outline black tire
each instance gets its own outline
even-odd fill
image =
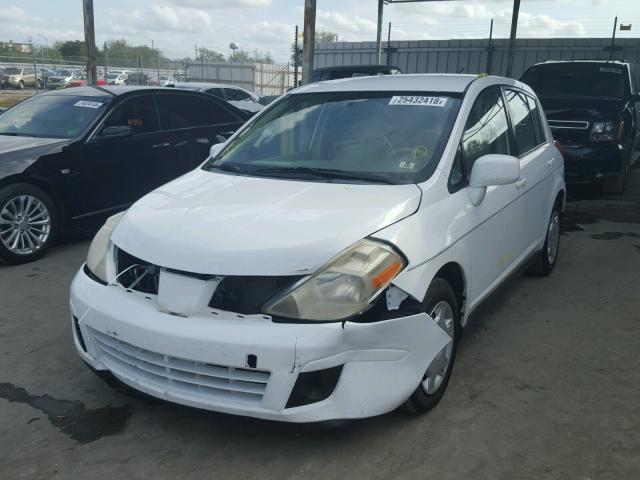
[[[1,235],[3,225],[0,224],[0,259],[11,264],[19,264],[31,262],[43,256],[46,251],[54,242],[58,232],[58,213],[54,203],[48,195],[39,188],[30,184],[21,183],[6,186],[0,189],[0,215],[5,207],[5,206],[18,196],[27,195],[34,197],[42,202],[48,213],[50,220],[50,225],[47,237],[39,247],[31,253],[16,253],[6,246]]]
[[[536,255],[535,261],[531,266],[528,273],[535,276],[548,276],[553,270],[557,262],[560,244],[560,232],[559,230],[561,222],[561,204],[559,199],[554,205],[551,215],[547,224],[547,233],[542,250]],[[551,259],[550,256],[549,249],[550,235],[549,233],[551,224],[557,218],[558,226],[557,238],[551,236],[551,238],[556,240],[556,246],[555,253]]]
[[[448,303],[451,307],[453,315],[453,327],[454,333],[452,350],[449,363],[445,374],[437,390],[433,394],[428,394],[423,387],[421,382],[417,387],[413,394],[403,403],[403,408],[410,413],[415,414],[422,414],[432,409],[441,399],[447,387],[450,378],[454,363],[457,346],[462,333],[460,321],[460,310],[454,290],[448,282],[440,278],[435,278],[429,287],[422,303],[422,311],[430,313],[437,304],[443,301]],[[426,365],[423,379],[426,378],[428,365]]]

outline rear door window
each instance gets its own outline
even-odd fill
[[[240,121],[233,114],[215,101],[215,99],[211,99],[204,96],[189,94],[176,94],[172,93],[168,94],[163,93],[157,95],[162,121],[162,125],[164,130],[198,127],[210,125],[231,123]]]
[[[535,148],[539,143],[535,124],[535,120],[529,108],[527,99],[525,94],[518,91],[507,89],[506,94],[507,102],[515,139],[515,154],[520,157]]]
[[[224,100],[225,98],[223,92],[221,88],[213,88],[206,90],[206,94],[207,93],[216,97],[217,98]]]

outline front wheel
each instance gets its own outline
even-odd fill
[[[535,262],[531,267],[529,271],[531,274],[539,276],[548,276],[553,270],[557,261],[559,251],[561,218],[559,201],[555,203],[548,225],[545,241],[542,249],[538,254]]]
[[[608,193],[611,193],[616,195],[620,195],[624,194],[629,176],[630,170],[630,155],[628,155],[624,161],[621,171],[614,177],[610,178],[606,180],[603,186],[603,190]]]
[[[13,184],[0,189],[0,259],[12,264],[18,264],[30,262],[42,256],[55,239],[57,226],[57,214],[54,204],[47,194],[40,189],[30,184]]]
[[[457,344],[462,332],[460,322],[460,311],[454,290],[448,282],[440,278],[435,278],[429,287],[422,304],[423,311],[429,314],[433,321],[451,337],[451,341],[435,356],[427,366],[421,382],[408,400],[403,404],[403,408],[412,414],[422,414],[432,409],[441,399],[447,387],[453,366]]]
[[[24,90],[25,86],[23,81],[21,79],[18,84],[18,89],[20,90]]]

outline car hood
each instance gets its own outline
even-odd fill
[[[348,246],[377,231],[414,213],[419,205],[422,191],[415,185],[389,185],[324,183],[250,177],[196,170],[148,194],[131,207],[115,229],[112,240],[119,248],[143,260],[168,268],[197,273],[227,275],[294,275],[312,272]]]
[[[31,137],[0,135],[0,179],[11,174],[20,173],[34,161],[44,155],[60,152],[69,143],[69,139],[62,139]]]
[[[549,120],[558,120],[591,121],[616,117],[624,108],[627,101],[620,99],[608,99],[588,97],[566,97],[545,96],[539,97],[546,115]]]

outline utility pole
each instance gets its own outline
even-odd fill
[[[487,58],[486,73],[489,74],[491,73],[492,60],[493,52],[492,40],[493,24],[494,22],[493,17],[491,20],[489,37],[487,51]]]
[[[303,64],[302,66],[303,84],[306,84],[310,82],[314,64],[315,34],[316,12],[316,0],[305,0],[303,39]]]
[[[107,82],[107,70],[108,66],[107,53],[107,42],[105,41],[103,45],[104,59],[104,75],[105,85]]]
[[[618,17],[616,16],[614,20],[614,23],[612,35],[610,50],[610,54],[609,58],[613,60],[614,55],[615,41],[617,25]]]
[[[383,16],[384,0],[378,0],[378,6],[377,29],[376,52],[376,63],[381,65],[382,51],[382,28]]]
[[[156,63],[157,83],[159,87],[160,85],[159,56],[159,50],[156,51],[154,47],[154,40],[151,41],[152,45],[152,49],[156,55]]]
[[[387,49],[386,56],[386,65],[390,67],[390,63],[391,45],[390,43],[391,39],[391,22],[389,22],[388,27]]]
[[[512,77],[513,58],[515,46],[518,19],[520,4],[520,0],[514,0],[512,15],[510,38],[509,40],[508,49],[506,72],[506,77]]]
[[[93,0],[83,0],[84,28],[85,44],[87,51],[86,70],[87,68],[87,85],[96,85],[97,78],[96,63],[95,30],[94,32],[94,19]]]
[[[298,65],[299,61],[298,54],[299,50],[298,43],[298,25],[295,26],[294,50],[294,87],[298,87]]]

